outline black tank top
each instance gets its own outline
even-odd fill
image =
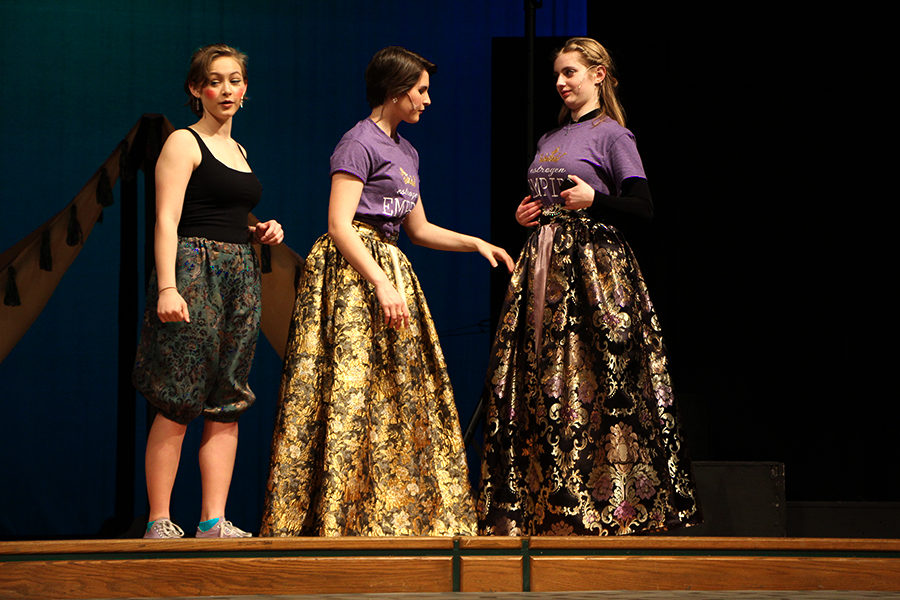
[[[192,128],[187,128],[197,139],[201,152],[201,161],[192,174],[187,185],[177,234],[182,237],[202,237],[213,240],[232,243],[247,243],[249,239],[247,219],[249,213],[259,201],[263,187],[254,173],[235,170],[225,165],[213,156],[200,136]]]

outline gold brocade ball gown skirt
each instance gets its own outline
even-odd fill
[[[661,330],[641,274],[631,250],[617,230],[574,212],[565,212],[552,218],[529,238],[512,276],[493,345],[483,399],[487,410],[480,493],[477,505],[480,533],[503,535],[613,535],[662,530],[701,521],[692,477],[679,430]]]
[[[386,328],[374,289],[344,258],[327,234],[319,238],[309,253],[298,293],[285,357],[279,409],[276,417],[270,473],[261,531],[266,536],[415,535],[475,535],[476,522],[459,422],[448,374],[435,329],[419,283],[402,251],[371,227],[354,222],[364,244],[406,300],[411,315],[409,328],[398,330]]]

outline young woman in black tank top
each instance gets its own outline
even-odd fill
[[[170,520],[169,503],[187,424],[198,416],[205,416],[199,459],[201,471],[202,505],[196,537],[245,537],[250,535],[225,520],[225,507],[236,454],[238,417],[255,399],[246,382],[259,330],[259,269],[250,242],[274,245],[283,241],[281,224],[271,220],[248,228],[247,215],[259,199],[262,190],[241,146],[231,138],[232,117],[241,106],[246,90],[246,56],[227,45],[211,45],[195,51],[185,86],[193,110],[201,119],[189,128],[173,132],[165,143],[156,166],[155,264],[133,378],[137,389],[158,410],[149,433],[145,461],[150,514],[145,537],[152,538],[182,537],[183,531]]]

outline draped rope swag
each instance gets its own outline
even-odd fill
[[[170,122],[162,115],[143,115],[79,192],[65,207],[35,230],[0,255],[0,363],[5,359],[41,313],[67,270],[75,260],[97,222],[102,221],[103,211],[114,204],[114,186],[118,180],[133,181],[139,168],[152,178],[152,168],[164,140],[174,129]],[[262,289],[262,331],[279,356],[283,356],[298,277],[302,270],[303,258],[283,244],[278,246],[257,248],[263,268]],[[122,193],[122,203],[136,203],[137,197]],[[248,224],[255,224],[258,220],[251,213]],[[152,235],[152,223],[146,228]],[[148,246],[152,255],[152,242]]]

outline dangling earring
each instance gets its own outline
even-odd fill
[[[244,106],[244,101],[243,97],[240,101],[240,108],[243,108]]]
[[[202,104],[201,100],[197,97],[192,97],[191,102],[191,107],[194,113],[202,113]]]

